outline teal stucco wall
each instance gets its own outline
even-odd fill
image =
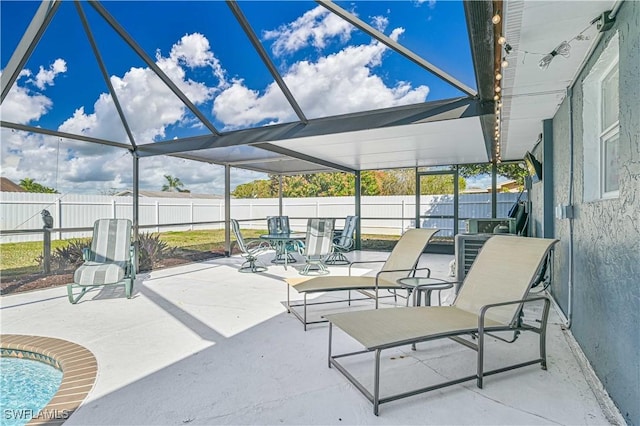
[[[577,80],[570,98],[565,98],[553,119],[553,205],[569,204],[569,184],[573,178],[574,189],[573,202],[575,214],[573,221],[573,297],[571,330],[600,380],[625,419],[630,425],[640,425],[640,1],[625,1],[618,12],[614,27],[604,34]],[[583,93],[582,84],[610,39],[618,32],[619,37],[620,119],[619,161],[620,167],[620,193],[618,198],[585,202],[583,198],[584,183],[583,134]],[[552,294],[566,314],[568,309],[568,298],[570,226],[568,219],[554,219],[554,236],[560,240],[556,253]],[[532,210],[534,226],[543,222],[543,209],[539,205]],[[534,185],[531,199],[541,202],[543,198],[541,185]],[[570,170],[571,146],[571,115],[573,119],[573,175]]]

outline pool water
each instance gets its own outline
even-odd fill
[[[23,425],[29,422],[51,399],[59,388],[63,375],[61,371],[44,363],[18,358],[0,357],[0,426],[14,426]]]

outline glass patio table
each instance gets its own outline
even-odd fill
[[[304,240],[306,237],[306,233],[280,233],[278,234],[268,234],[260,235],[259,239],[267,240],[274,249],[276,254],[274,258],[271,262],[277,264],[283,264],[286,270],[288,263],[294,263],[298,260],[291,253],[296,250],[297,245],[296,241]]]

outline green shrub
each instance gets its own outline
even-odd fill
[[[160,239],[160,234],[145,233],[139,234],[139,270],[152,270],[161,260],[174,255],[175,248],[170,246],[165,242]],[[51,271],[62,271],[79,267],[84,262],[83,255],[83,249],[91,247],[91,239],[84,239],[82,240],[72,240],[65,246],[57,248],[51,253],[50,264]],[[44,259],[42,255],[39,255],[36,260],[40,268],[42,268]]]
[[[171,247],[165,242],[160,239],[160,234],[142,233],[139,236],[139,270],[144,271],[153,269],[153,267],[157,265],[159,261],[174,254],[175,248]]]
[[[83,262],[83,249],[91,246],[91,239],[70,240],[66,246],[56,248],[51,254],[50,261],[50,267],[52,271],[63,271],[69,269],[74,269],[80,266]],[[36,259],[40,268],[43,266],[44,258],[41,254]]]

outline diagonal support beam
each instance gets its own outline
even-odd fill
[[[1,92],[0,103],[3,102],[10,89],[13,85],[31,54],[37,45],[60,5],[62,1],[56,0],[43,0],[31,21],[28,27],[2,73],[0,80]]]
[[[324,160],[295,151],[268,143],[259,143],[252,146],[272,152],[278,153],[290,157],[305,161],[349,173],[355,173],[355,170],[348,167]]]
[[[435,66],[418,55],[358,18],[356,16],[329,0],[316,0],[319,4],[369,35],[405,57],[458,89],[464,93],[473,97],[477,95],[476,91]]]
[[[103,60],[96,42],[79,0],[75,0],[75,5],[85,31],[97,61],[104,80],[112,97],[116,109],[130,142],[134,149],[136,148],[135,140],[127,121],[116,93],[110,79],[109,74]]]
[[[249,23],[245,17],[236,1],[227,0],[226,3],[243,29],[250,40],[254,48],[270,72],[276,82],[282,91],[284,95],[296,113],[301,122],[305,123],[308,121],[293,95],[292,94],[261,43]]]
[[[200,120],[212,133],[219,135],[220,133],[215,127],[175,84],[160,68],[154,61],[137,43],[114,18],[109,13],[99,1],[88,2],[102,17],[140,57],[156,74],[169,88]]]
[[[64,138],[66,139],[75,140],[94,143],[126,149],[130,151],[133,150],[131,146],[127,144],[107,140],[88,136],[73,134],[57,131],[50,130],[38,127],[29,126],[21,124],[3,121],[0,121],[0,127],[14,129],[39,134]]]

